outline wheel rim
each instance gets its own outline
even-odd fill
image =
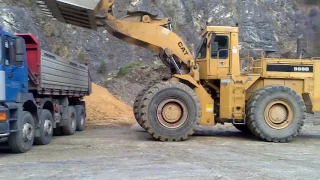
[[[293,110],[290,104],[287,102],[283,100],[276,100],[271,102],[270,102],[265,109],[264,114],[265,120],[269,126],[275,129],[283,129],[287,127],[292,123],[293,119]]]
[[[44,128],[45,136],[48,136],[52,134],[53,132],[52,121],[48,119],[46,120],[45,120],[44,124]]]
[[[168,99],[164,101],[158,106],[157,113],[157,118],[158,120],[164,127],[172,129],[180,127],[186,122],[188,115],[187,107],[186,106],[182,101],[175,99]]]
[[[25,123],[23,126],[22,135],[23,133],[23,138],[24,142],[26,142],[32,140],[33,136],[33,130],[34,130],[32,125],[29,123]]]

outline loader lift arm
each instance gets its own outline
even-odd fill
[[[165,61],[170,62],[172,66],[176,69],[176,73],[183,74],[179,68],[178,63],[188,67],[188,72],[194,79],[199,80],[199,70],[195,63],[195,59],[190,51],[182,39],[177,34],[172,31],[170,18],[159,18],[154,14],[147,12],[130,12],[124,17],[118,20],[113,14],[114,0],[95,0],[91,1],[81,0],[44,0],[40,1],[37,1],[38,5],[42,8],[45,14],[58,20],[65,23],[74,25],[95,30],[99,27],[103,27],[112,35],[124,41],[150,50],[160,55],[160,58]]]

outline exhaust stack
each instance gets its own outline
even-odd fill
[[[300,35],[297,39],[297,57],[295,58],[299,59],[302,59],[302,41],[303,35]]]

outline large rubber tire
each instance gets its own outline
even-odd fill
[[[306,117],[306,107],[301,97],[293,90],[285,86],[277,85],[271,85],[262,88],[252,95],[249,100],[247,106],[247,124],[250,130],[253,134],[259,138],[268,142],[288,142],[299,134],[304,124],[304,120]],[[265,116],[269,114],[265,113],[269,104],[275,101],[282,102],[286,104],[292,113],[288,114],[285,118],[291,116],[290,121],[287,121],[287,124],[280,128],[276,127],[272,127],[267,121],[268,117]]]
[[[148,90],[145,97],[142,102],[141,117],[146,128],[148,133],[156,139],[162,141],[179,141],[186,140],[189,136],[193,134],[195,129],[200,122],[201,118],[201,106],[198,98],[192,89],[186,85],[179,82],[170,81],[157,84]],[[185,110],[181,111],[181,116],[185,115],[186,111],[188,113],[187,116],[181,125],[174,127],[167,127],[160,122],[159,117],[159,113],[158,109],[162,103],[168,100],[175,99],[183,103]]]
[[[252,134],[249,128],[244,124],[245,125],[239,124],[233,124],[234,127],[243,133],[248,134]]]
[[[52,139],[53,133],[53,117],[52,113],[48,110],[44,109],[46,110],[42,110],[41,112],[39,122],[40,120],[40,137],[35,137],[34,144],[39,145],[46,145],[50,143]]]
[[[149,85],[144,88],[144,89],[139,92],[135,100],[133,105],[134,115],[137,122],[145,131],[146,129],[146,128],[143,123],[143,120],[141,118],[141,107],[142,101],[145,97],[146,93],[154,84],[153,85]]]
[[[76,105],[75,107],[76,115],[77,125],[76,130],[79,131],[83,131],[85,130],[86,120],[85,109],[83,105]]]
[[[77,125],[76,114],[75,108],[73,106],[69,106],[68,109],[68,116],[67,125],[62,127],[62,131],[63,135],[71,135],[75,134]]]
[[[18,122],[18,131],[14,133],[11,133],[8,139],[9,146],[12,152],[15,153],[24,153],[28,151],[32,148],[34,142],[35,126],[34,119],[32,115],[28,112],[27,111],[23,111],[21,117]],[[25,137],[23,134],[25,131]]]

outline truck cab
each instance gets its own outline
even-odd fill
[[[7,32],[0,30],[0,79],[1,87],[6,87],[0,89],[0,101],[15,102],[17,97],[18,93],[28,93],[28,75],[26,59],[25,52],[25,43],[23,38],[19,37]]]
[[[4,103],[12,102],[16,102],[19,93],[28,93],[28,76],[26,59],[25,54],[25,43],[23,39],[3,30],[0,26],[0,88],[0,137],[5,136],[10,133],[9,123],[8,116],[9,111]]]

